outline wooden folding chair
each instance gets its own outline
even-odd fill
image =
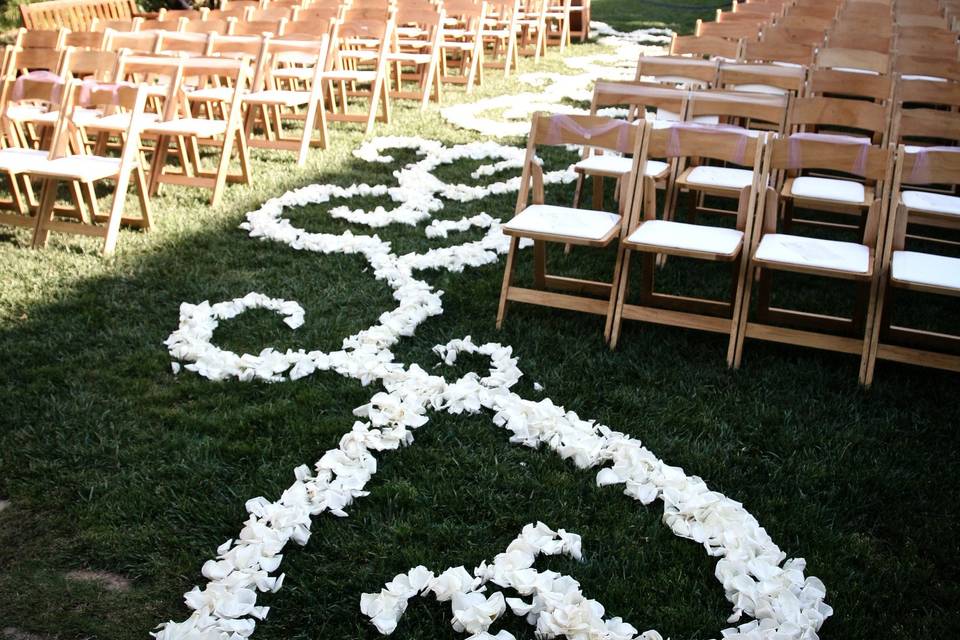
[[[310,145],[326,148],[328,133],[323,92],[324,88],[323,75],[331,63],[329,36],[323,33],[318,40],[305,41],[265,38],[263,62],[258,66],[254,81],[254,90],[242,98],[246,111],[244,126],[245,137],[251,147],[297,151],[297,162],[299,166],[305,165]],[[312,58],[312,63],[304,68],[311,70],[311,76],[302,84],[289,84],[284,89],[272,75],[290,57],[301,60],[305,57]],[[303,128],[298,137],[291,137],[284,134],[283,125],[284,120],[302,120]],[[258,119],[264,131],[264,137],[253,136]],[[306,114],[301,114],[297,109],[304,109]],[[320,135],[314,139],[314,132]]]
[[[573,10],[572,0],[546,0],[544,18],[544,29],[546,46],[558,46],[561,55],[565,50],[571,43],[571,14]]]
[[[892,324],[896,292],[912,291],[939,296],[960,297],[960,258],[930,253],[922,247],[907,247],[907,225],[919,219],[924,225],[935,221],[938,226],[960,229],[960,198],[911,190],[907,185],[932,185],[957,187],[960,183],[960,149],[934,147],[911,152],[900,146],[894,176],[889,219],[885,236],[879,278],[878,300],[875,311],[874,326],[861,370],[861,379],[867,387],[872,383],[877,359],[892,361],[960,372],[960,335]]]
[[[861,150],[857,153],[865,153],[870,144],[886,145],[892,103],[879,104],[861,100],[815,97],[802,97],[792,101],[788,121],[794,137],[797,141],[822,139],[826,143],[845,144]],[[794,219],[795,207],[856,216],[857,222],[853,227],[863,229],[868,219],[864,216],[876,197],[873,183],[877,178],[876,171],[871,177],[864,174],[836,176],[820,174],[802,175],[803,171],[790,170],[779,195],[785,200],[783,215],[785,228],[789,230],[793,222],[838,227],[850,227],[847,223]]]
[[[763,213],[757,216],[744,292],[739,333],[733,361],[735,367],[740,365],[744,341],[749,338],[823,349],[865,357],[876,303],[876,275],[878,271],[878,232],[885,220],[892,163],[889,148],[823,138],[777,137],[768,143],[767,163],[770,171],[817,169],[853,174],[877,182],[876,192],[868,191],[869,210],[858,241],[830,240],[789,234],[778,230],[778,199],[775,189],[768,187],[763,197]],[[853,313],[847,317],[772,307],[771,302],[773,273],[790,272],[852,282],[857,290]],[[750,321],[748,313],[755,279],[758,284],[756,319]]]
[[[679,87],[701,89],[713,88],[717,81],[719,61],[705,60],[675,56],[639,56],[635,80],[639,81],[645,80]]]
[[[65,61],[73,53],[72,49],[59,50],[47,49],[21,49],[9,46],[5,50],[6,65],[3,75],[5,96],[4,117],[7,121],[11,131],[9,135],[17,137],[19,147],[34,147],[41,143],[41,133],[35,128],[39,118],[51,110],[56,110],[56,104],[51,104],[43,100],[34,101],[18,97],[15,89],[18,78],[23,76],[36,79],[64,82],[59,73]]]
[[[898,81],[901,85],[906,82],[923,81],[944,84],[960,84],[960,61],[936,59],[920,56],[911,56],[899,55],[894,58],[893,67],[894,72],[899,76]]]
[[[636,197],[642,205],[642,218],[638,210],[620,247],[622,270],[613,317],[609,319],[611,349],[617,346],[623,318],[728,334],[727,362],[732,367],[742,313],[743,293],[747,262],[745,253],[751,244],[758,194],[767,181],[763,166],[763,152],[766,133],[754,138],[745,131],[683,123],[667,129],[649,129],[645,152],[677,160],[699,158],[749,167],[753,178],[739,190],[735,228],[707,226],[657,219],[655,187],[652,178],[645,178]],[[731,264],[732,286],[727,300],[714,300],[655,292],[656,260],[661,254]],[[641,255],[642,269],[639,303],[628,302],[630,268],[634,251]]]
[[[949,110],[960,110],[960,82],[943,81],[944,79],[927,76],[911,75],[898,75],[895,87],[895,102],[902,108],[937,108]],[[945,73],[942,69],[936,71],[936,73]]]
[[[520,0],[488,0],[482,31],[482,41],[484,49],[483,65],[488,68],[504,69],[504,77],[509,77],[512,69],[518,68],[519,62],[518,33],[519,29],[518,20],[520,16]]]
[[[525,0],[518,3],[514,23],[518,31],[516,38],[516,48],[519,55],[534,57],[536,63],[539,63],[541,56],[546,54],[547,41],[546,36],[546,25],[548,4],[547,0]]]
[[[471,0],[452,0],[443,4],[446,15],[446,21],[443,35],[440,78],[444,83],[465,85],[467,95],[471,94],[476,86],[482,86],[484,51],[482,33],[486,19],[487,5],[486,1],[475,2]],[[452,73],[455,68],[458,72]]]
[[[35,223],[34,213],[37,203],[29,177],[30,170],[46,161],[50,149],[38,149],[28,146],[19,121],[10,120],[8,113],[16,111],[19,103],[48,105],[55,115],[63,98],[65,83],[61,77],[48,73],[44,74],[26,74],[16,79],[7,76],[0,92],[0,133],[3,143],[0,153],[0,176],[4,176],[11,198],[0,202],[0,210],[12,213],[0,213],[0,223],[12,225],[33,227]],[[48,144],[52,136],[46,136]]]
[[[570,30],[571,38],[575,38],[580,42],[585,42],[589,36],[589,26],[591,15],[591,0],[572,0],[570,7]]]
[[[721,127],[730,129],[748,137],[758,138],[761,131],[783,132],[785,128],[789,101],[788,95],[739,92],[716,91],[712,92],[694,92],[690,97],[687,109],[687,121],[709,122],[709,117]],[[754,170],[746,167],[720,165],[697,161],[684,156],[680,160],[677,170],[678,174],[670,188],[675,192],[667,197],[670,205],[665,209],[664,216],[666,220],[674,220],[680,191],[686,191],[689,195],[688,221],[695,222],[698,213],[736,214],[734,210],[708,205],[707,198],[738,201],[743,189],[751,184],[755,176]]]
[[[549,275],[546,271],[546,244],[551,243],[581,245],[589,247],[607,247],[620,237],[634,205],[635,178],[638,174],[645,124],[642,120],[635,123],[594,116],[548,115],[536,112],[533,117],[522,175],[515,216],[501,227],[502,232],[511,237],[505,268],[497,318],[497,328],[502,326],[508,302],[512,301],[585,312],[607,317],[605,336],[609,334],[610,308],[614,305],[621,263],[615,264],[610,283]],[[633,154],[634,164],[626,197],[621,200],[619,213],[564,207],[545,204],[543,171],[536,158],[536,149],[542,145],[566,145],[571,144],[603,149],[612,152]],[[516,257],[521,239],[534,240],[534,289],[519,287],[512,284]],[[533,192],[532,204],[530,200],[531,187]]]
[[[79,234],[104,238],[103,254],[108,255],[114,252],[121,222],[134,224],[148,230],[151,226],[149,203],[146,196],[146,181],[139,159],[140,131],[137,125],[146,105],[147,93],[146,87],[74,81],[70,86],[49,157],[42,165],[31,169],[31,177],[44,181],[33,239],[34,248],[45,247],[51,231]],[[70,141],[74,133],[71,117],[72,110],[79,105],[87,109],[124,108],[131,112],[130,124],[123,137],[123,147],[119,158],[90,155],[85,153],[69,153]],[[115,181],[111,210],[103,227],[88,224],[54,219],[54,209],[58,182],[98,182],[105,180]],[[141,218],[125,219],[122,215],[131,175],[137,183]]]
[[[599,109],[625,105],[631,114],[651,122],[650,126],[656,126],[657,114],[669,114],[669,121],[682,120],[686,114],[688,91],[652,83],[633,81],[606,81],[600,80],[595,83],[590,115],[596,115]],[[621,202],[624,196],[623,191],[630,183],[633,161],[632,157],[604,152],[586,145],[581,160],[573,166],[578,175],[573,202],[573,208],[579,208],[583,185],[587,177],[592,177],[593,209],[603,210],[604,178],[617,180],[616,194]],[[664,187],[671,172],[671,164],[658,160],[648,160],[644,165],[644,175],[654,180],[655,184]]]
[[[390,77],[388,65],[388,54],[395,25],[391,19],[384,22],[360,20],[345,22],[339,25],[335,43],[335,55],[332,69],[324,74],[324,82],[328,83],[331,106],[325,117],[329,120],[364,123],[366,136],[372,132],[375,121],[390,123]],[[364,97],[368,104],[366,113],[350,111],[348,97]],[[360,85],[366,85],[367,89],[361,89]]]
[[[395,43],[388,54],[388,60],[395,73],[395,87],[391,93],[392,98],[418,100],[422,111],[426,108],[432,97],[438,104],[441,100],[442,86],[440,75],[444,24],[447,17],[442,8],[413,9],[399,8],[394,16],[398,26],[395,37]],[[417,90],[404,90],[403,81],[413,81],[417,83]]]
[[[173,100],[168,102],[162,119],[145,127],[143,132],[157,137],[150,173],[150,194],[154,195],[162,183],[211,189],[210,204],[216,206],[228,181],[249,184],[250,178],[249,154],[242,126],[241,102],[249,71],[249,63],[241,58],[181,58],[182,75]],[[221,108],[204,114],[193,113],[187,98],[187,85],[203,87],[209,84],[232,87],[230,98],[221,102]],[[176,142],[182,169],[178,172],[170,172],[166,161],[170,151],[170,144]],[[213,150],[219,157],[213,171],[202,168],[201,148]],[[235,146],[239,160],[239,174],[230,174],[228,170]]]
[[[730,60],[736,60],[741,56],[742,40],[731,40],[714,36],[679,36],[674,33],[669,48],[669,56],[687,56],[712,60],[719,58]]]

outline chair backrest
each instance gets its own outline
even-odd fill
[[[879,34],[861,31],[860,29],[848,27],[838,28],[829,31],[827,35],[826,46],[833,49],[844,49],[870,51],[886,54],[891,52],[893,45],[893,37],[888,34]]]
[[[68,32],[66,29],[54,29],[28,30],[20,27],[12,45],[22,49],[40,48],[41,49],[56,49],[62,47]]]
[[[211,33],[228,34],[232,32],[236,19],[226,18],[228,19],[196,20],[188,20],[184,22],[180,32],[207,34]]]
[[[812,65],[814,60],[814,53],[815,49],[813,45],[794,42],[781,37],[781,32],[774,32],[772,36],[766,31],[762,41],[745,41],[741,59],[748,62],[780,62],[803,65]]]
[[[110,36],[107,46],[109,50],[116,51],[120,51],[124,50],[134,53],[152,53],[157,49],[158,34],[154,32],[113,32]]]
[[[789,100],[787,95],[782,95],[729,91],[711,91],[707,92],[691,92],[687,114],[687,120],[693,120],[707,116],[716,116],[725,121],[746,121],[744,125],[753,128],[756,123],[765,123],[780,132],[785,131]]]
[[[865,74],[834,69],[827,69],[815,68],[810,71],[807,96],[848,97],[867,99],[880,103],[887,103],[892,97],[894,78],[890,75],[879,75]]]
[[[105,32],[97,31],[85,31],[81,32],[71,32],[67,34],[62,45],[73,47],[77,49],[101,50],[106,49],[110,35],[109,31]]]
[[[890,109],[889,104],[883,105],[862,100],[824,97],[801,97],[792,101],[787,124],[795,131],[812,132],[828,130],[852,130],[870,134],[871,139],[878,143],[882,143],[886,135]]]
[[[24,49],[8,46],[4,57],[7,62],[7,67],[4,71],[4,75],[11,80],[19,74],[34,70],[43,70],[57,73],[68,50],[44,49]]]
[[[314,72],[314,81],[311,86],[315,90],[321,87],[322,83],[318,81],[323,71],[330,69],[333,65],[334,52],[330,46],[331,36],[324,34],[320,37],[307,40],[297,40],[290,37],[278,38],[272,38],[268,37],[264,39],[264,53],[258,66],[255,70],[253,85],[255,91],[267,89],[272,69],[292,61],[301,64],[310,58]]]
[[[849,49],[826,47],[819,50],[816,57],[816,66],[820,68],[856,71],[881,75],[889,73],[890,67],[890,55],[879,52],[855,49]]]
[[[695,35],[699,37],[714,37],[737,41],[742,39],[750,41],[756,40],[759,38],[762,28],[766,23],[762,21],[704,22],[698,19],[695,29]]]
[[[924,56],[948,60],[957,60],[960,53],[960,47],[955,39],[951,41],[933,36],[906,38],[899,38],[896,42],[896,51],[898,55],[911,55]]]
[[[924,56],[916,56],[898,55],[893,61],[893,70],[899,75],[902,81],[924,80],[942,82],[947,81],[956,83],[960,81],[960,61],[954,60],[935,59]]]
[[[941,15],[900,14],[896,18],[896,25],[898,28],[905,27],[917,27],[938,28],[949,29],[949,21]]]
[[[640,56],[637,64],[636,81],[648,78],[660,83],[668,84],[696,86],[705,88],[713,86],[717,79],[719,62],[692,58],[673,56]]]
[[[891,141],[895,144],[907,144],[915,146],[930,146],[940,143],[949,142],[955,145],[960,143],[960,112],[926,108],[916,108],[914,109],[898,109],[892,126]]]
[[[618,106],[628,106],[631,112],[636,111],[642,114],[659,111],[665,111],[676,115],[679,120],[685,117],[689,92],[685,90],[666,86],[660,84],[637,81],[621,81],[599,80],[595,83],[591,111],[594,116],[599,108]]]
[[[151,91],[152,100],[156,101],[164,119],[172,119],[177,111],[177,93],[181,87],[185,58],[171,57],[164,57],[126,54],[121,56],[118,65],[116,76],[118,82],[128,82],[142,85],[150,90],[160,90],[156,92]]]
[[[321,19],[322,20],[331,20],[336,19],[341,16],[343,10],[342,6],[333,5],[329,6],[319,6],[313,5],[298,11],[296,17],[296,21]]]
[[[730,63],[722,62],[719,67],[718,84],[719,88],[739,91],[777,93],[796,95],[802,92],[806,78],[806,71],[804,67],[787,66],[775,64],[752,64]]]
[[[145,20],[140,24],[140,31],[164,31],[175,32],[180,31],[186,20],[181,18],[178,19],[162,20],[153,19]]]
[[[100,82],[110,82],[114,80],[119,60],[119,56],[116,52],[106,51],[74,50],[61,67],[61,74],[68,74],[74,78],[85,79],[91,78]]]
[[[901,106],[908,105],[912,106],[921,105],[926,106],[930,105],[955,109],[960,108],[960,83],[918,78],[909,78],[905,76],[899,76],[896,86],[896,103]]]
[[[299,20],[285,23],[282,37],[297,40],[304,40],[310,37],[316,38],[323,34],[327,34],[333,37],[335,26],[340,24],[336,19],[323,19],[317,18],[308,20]]]
[[[121,153],[121,167],[131,167],[140,151],[141,120],[138,116],[144,112],[148,93],[147,86],[130,83],[112,83],[106,84],[90,80],[74,80],[69,85],[55,129],[50,151],[51,159],[63,155],[76,131],[73,121],[77,108],[95,108],[107,112],[121,110],[131,113],[130,121],[123,138],[123,147]],[[83,140],[77,140],[76,145],[80,151],[84,148]]]
[[[738,40],[728,40],[723,38],[707,36],[702,37],[692,36],[678,36],[674,35],[671,41],[669,52],[671,56],[690,56],[700,58],[718,58],[735,59],[739,57],[742,43]]]
[[[256,21],[239,21],[235,22],[230,33],[232,35],[254,35],[259,36],[267,33],[277,36],[283,35],[288,21],[282,19],[275,21],[270,20]]]
[[[297,9],[286,7],[275,7],[277,8],[255,9],[249,9],[246,14],[246,20],[277,20],[284,19],[291,20],[295,19]]]
[[[206,55],[240,58],[245,58],[249,60],[258,60],[264,51],[264,37],[255,35],[226,35],[212,34],[209,40]]]
[[[127,33],[138,31],[144,18],[137,17],[130,19],[104,19],[94,18],[90,26],[90,31],[110,31]]]
[[[162,55],[179,55],[196,56],[205,54],[208,48],[209,35],[200,33],[191,33],[159,32],[154,53]]]

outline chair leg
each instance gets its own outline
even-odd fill
[[[614,350],[617,346],[622,325],[622,315],[628,289],[629,277],[632,252],[625,248],[622,262],[622,266],[617,289],[614,315],[611,325],[611,333],[609,339],[610,350]]]
[[[46,225],[53,219],[56,197],[56,193],[58,184],[55,179],[44,179],[41,191],[40,200],[36,217],[32,245],[33,249],[39,249],[46,246],[49,235],[49,230]]]
[[[749,315],[751,296],[755,277],[755,270],[748,266],[743,281],[743,286],[742,301],[740,305],[740,314],[738,322],[737,333],[734,343],[732,358],[728,353],[728,362],[733,369],[739,369],[742,361],[742,355],[746,334],[746,330],[749,320]],[[745,261],[750,259],[746,256],[744,256]]]
[[[500,297],[496,322],[496,328],[499,330],[502,326],[506,312],[508,291],[511,285],[516,255],[519,243],[519,238],[515,237],[511,237],[510,245],[508,251]]]
[[[609,343],[610,339],[617,300],[622,269],[624,249],[623,247],[618,247],[617,253],[610,290],[609,303],[605,321],[604,334],[604,342]]]
[[[148,194],[148,185],[144,171],[142,166],[138,164],[135,170],[136,174],[137,193],[143,222],[143,229],[146,230],[152,228],[152,214]]]
[[[542,289],[546,288],[545,280],[546,276],[546,244],[544,241],[536,240],[534,242],[534,284],[536,288]]]
[[[130,180],[130,171],[122,171],[117,177],[117,181],[107,225],[107,229],[103,249],[103,255],[110,255],[114,252],[118,237],[120,224],[123,216],[123,211]]]

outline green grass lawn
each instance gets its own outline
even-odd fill
[[[231,350],[257,352],[264,346],[330,349],[395,305],[387,287],[373,279],[359,256],[321,256],[251,239],[238,227],[246,212],[285,190],[315,182],[388,184],[410,153],[397,152],[395,164],[373,166],[350,156],[362,138],[358,129],[334,125],[331,149],[312,153],[308,166],[299,170],[286,155],[254,152],[256,179],[250,187],[231,186],[221,206],[209,208],[200,192],[169,188],[156,200],[157,228],[149,234],[124,230],[116,257],[101,259],[95,242],[56,235],[46,251],[30,251],[27,233],[0,228],[0,498],[10,502],[0,513],[0,637],[142,639],[156,623],[188,615],[180,594],[203,581],[199,568],[223,541],[238,534],[248,497],[275,497],[293,480],[292,470],[334,447],[353,422],[352,410],[378,391],[329,372],[282,384],[212,382],[186,372],[173,377],[163,341],[176,326],[180,302],[220,301],[256,291],[301,302],[307,323],[293,333],[272,314],[251,312],[221,326],[214,339]],[[855,358],[748,342],[742,371],[727,371],[723,338],[672,328],[627,324],[618,351],[604,349],[599,318],[514,305],[502,332],[493,328],[502,262],[462,273],[422,272],[421,277],[443,292],[444,315],[429,320],[394,349],[396,361],[433,367],[432,346],[461,336],[513,345],[525,375],[516,390],[531,398],[536,380],[553,401],[639,438],[659,456],[744,504],[789,556],[807,558],[809,574],[824,579],[835,614],[822,629],[823,639],[944,638],[960,627],[960,587],[954,566],[960,554],[957,375],[881,363],[872,391],[858,389]],[[283,589],[259,602],[274,607],[255,638],[379,638],[359,609],[359,597],[419,563],[437,570],[492,558],[529,522],[537,520],[583,534],[585,563],[555,559],[545,564],[579,579],[585,592],[642,630],[653,627],[675,639],[717,637],[731,610],[713,573],[716,560],[662,526],[659,502],[647,509],[553,455],[511,445],[487,415],[457,417],[435,412],[410,448],[380,455],[380,470],[345,520],[319,516],[308,545],[286,549]],[[608,0],[595,2],[595,17],[621,27],[690,25],[692,12]],[[444,124],[435,108],[424,114],[400,104],[393,125],[377,127],[380,135],[418,135],[452,144],[477,138]],[[414,600],[395,637],[422,639],[453,638],[447,605]],[[473,231],[441,242],[424,239],[423,225],[376,230],[399,254],[480,237]],[[666,266],[665,286],[698,291],[726,276],[677,259]],[[371,233],[369,229],[329,218],[323,206],[290,211],[292,222],[314,231]],[[461,204],[450,202],[437,217],[455,219],[484,211],[501,218],[513,211],[514,195]],[[602,273],[613,257],[580,250],[550,259],[575,273]],[[842,306],[845,291],[799,281],[796,302]],[[957,305],[940,308],[920,296],[906,305],[922,320],[956,319]],[[75,570],[105,571],[130,580],[125,590],[66,578]],[[494,78],[480,95],[517,91],[519,84]],[[463,161],[438,173],[463,179],[475,165]],[[568,203],[573,186],[548,188],[548,199]],[[533,630],[508,622],[518,639],[533,638]],[[530,278],[529,254],[523,253],[519,278]],[[561,68],[553,53],[542,69]]]

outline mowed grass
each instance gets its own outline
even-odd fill
[[[252,312],[221,326],[214,339],[228,349],[256,352],[265,346],[332,349],[395,304],[359,257],[314,255],[251,239],[236,226],[264,199],[309,183],[393,183],[392,172],[414,156],[398,151],[393,165],[370,165],[350,156],[362,138],[357,129],[334,125],[331,149],[313,153],[308,166],[299,170],[286,155],[255,153],[255,182],[249,187],[231,186],[222,205],[210,209],[201,193],[171,188],[156,200],[157,229],[149,234],[124,230],[116,258],[102,259],[94,242],[56,235],[47,251],[30,251],[27,233],[0,229],[0,416],[0,498],[10,502],[0,513],[0,628],[55,638],[143,638],[156,623],[187,616],[180,594],[203,581],[199,566],[242,527],[245,499],[260,495],[275,498],[292,480],[292,469],[334,447],[353,422],[351,411],[378,390],[330,373],[281,384],[214,383],[189,373],[172,376],[163,340],[176,327],[180,302],[221,301],[256,291],[301,302],[307,323],[293,333],[273,314]],[[823,628],[823,639],[948,638],[960,624],[958,581],[958,409],[955,374],[881,363],[873,390],[858,389],[855,358],[748,342],[742,371],[725,369],[723,338],[669,327],[626,325],[620,348],[612,353],[601,344],[602,319],[515,305],[500,333],[493,326],[503,261],[463,273],[429,272],[421,276],[443,292],[444,316],[429,320],[394,350],[398,361],[433,368],[432,346],[465,335],[512,345],[525,373],[516,391],[535,399],[534,380],[557,403],[638,437],[659,456],[746,505],[790,557],[807,557],[809,573],[823,578],[836,613]],[[264,639],[378,637],[359,610],[359,596],[419,563],[437,570],[492,558],[529,522],[540,520],[584,535],[585,563],[557,560],[542,564],[575,576],[588,594],[642,630],[654,627],[676,639],[717,637],[730,611],[710,558],[696,544],[674,537],[660,522],[661,506],[645,508],[550,453],[512,446],[486,415],[457,417],[435,412],[407,450],[379,455],[380,470],[346,520],[319,517],[306,548],[288,547],[281,569],[288,576],[280,593],[260,598],[273,609],[255,635]],[[435,108],[424,114],[398,104],[394,124],[376,129],[381,135],[419,135],[453,144],[478,138],[444,124]],[[595,17],[626,29],[687,19],[689,13],[609,0],[595,3]],[[395,636],[399,638],[453,638],[447,606],[415,600]],[[693,292],[722,288],[727,274],[677,259],[663,272],[664,287]],[[431,242],[421,233],[424,225],[376,230],[399,254],[476,238],[476,232]],[[793,301],[809,307],[844,307],[846,289],[799,279]],[[613,260],[611,253],[576,250],[569,256],[550,254],[557,269],[601,276]],[[513,211],[513,195],[464,204],[450,202],[438,217],[456,219],[483,211],[502,217]],[[316,231],[371,230],[329,218],[323,205],[290,211],[294,223]],[[950,325],[958,310],[920,297],[904,301],[921,321]],[[127,591],[65,577],[77,568],[104,571],[130,579]],[[475,163],[463,162],[437,172],[443,179],[467,181]],[[492,77],[481,96],[519,90],[519,84]],[[568,203],[573,186],[549,188],[548,199]],[[534,634],[514,619],[503,624],[522,639]],[[445,374],[450,378],[483,361],[470,359]],[[523,254],[519,278],[529,281],[530,255]],[[556,167],[571,157],[557,152],[546,159]],[[541,69],[562,69],[555,53]],[[454,89],[447,102],[465,99]]]

